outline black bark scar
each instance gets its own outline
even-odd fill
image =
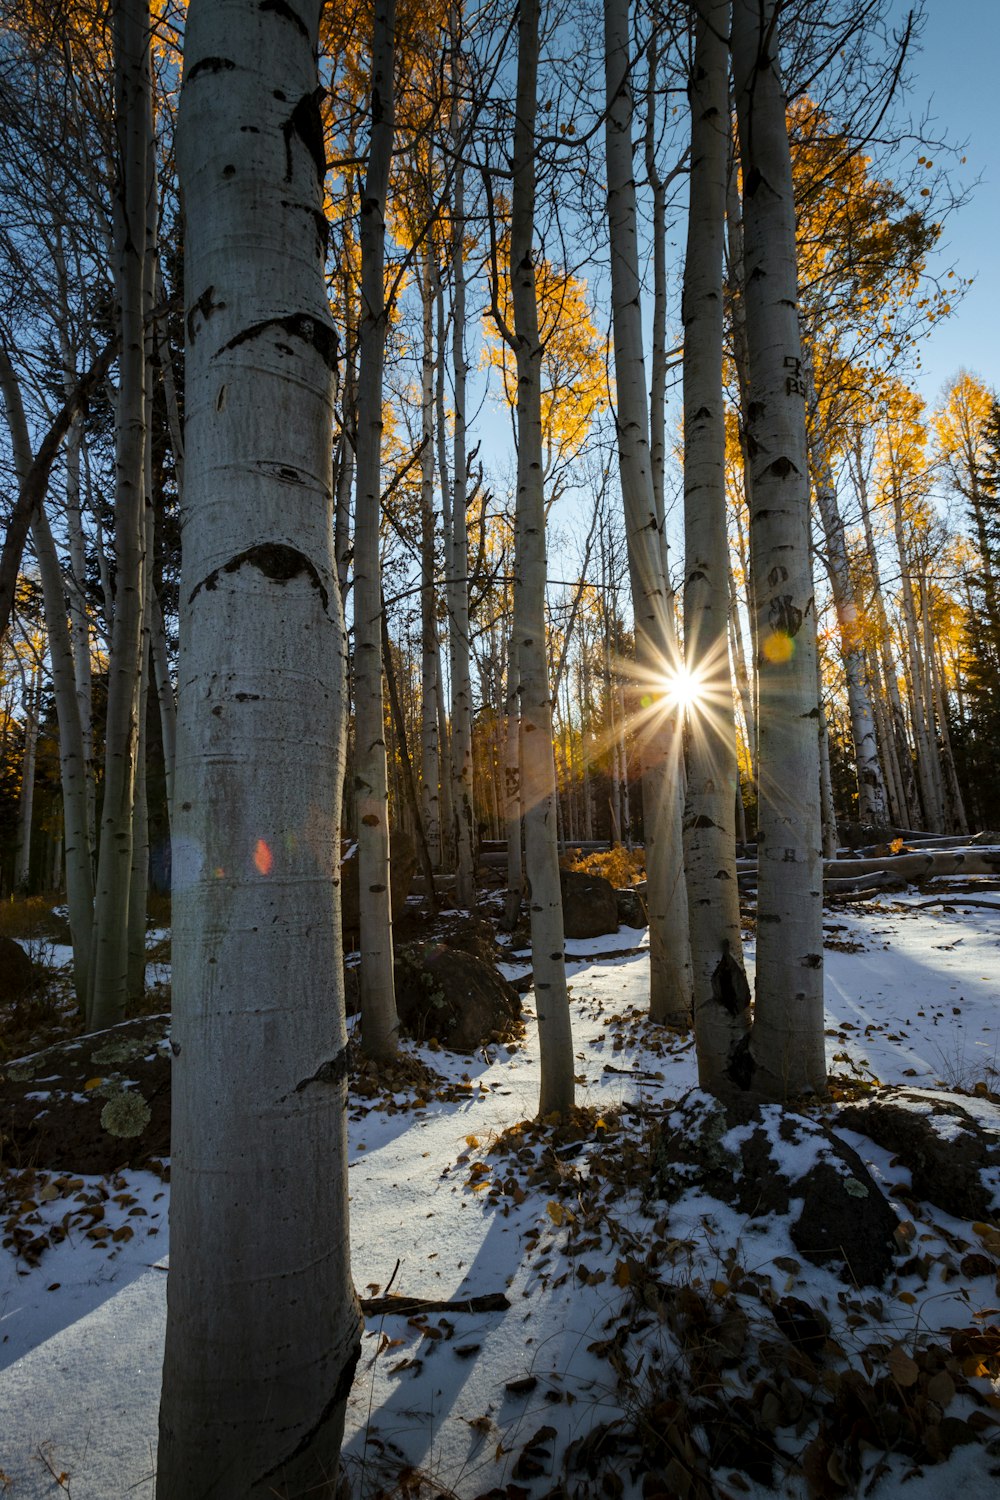
[[[285,181],[290,182],[293,174],[292,151],[292,138],[297,135],[312,159],[319,184],[324,183],[327,167],[323,124],[320,104],[325,92],[321,87],[299,99],[287,121],[281,127],[285,145],[286,161]]]
[[[214,74],[223,71],[235,70],[236,65],[232,60],[220,57],[210,56],[197,61],[186,76],[185,82],[191,82],[203,72]]]
[[[259,10],[263,13],[271,12],[292,23],[304,38],[309,39],[309,32],[307,26],[300,17],[285,0],[261,0]]]
[[[353,1383],[355,1371],[361,1355],[361,1343],[359,1338],[347,1353],[346,1360],[340,1372],[335,1389],[313,1425],[302,1437],[291,1452],[258,1479],[254,1487],[262,1491],[263,1485],[306,1451],[330,1420],[339,1405],[346,1401]]]
[[[218,351],[214,357],[262,335],[270,329],[277,329],[314,347],[330,370],[336,373],[339,345],[337,333],[331,325],[308,313],[300,312],[270,319],[247,327],[237,334]]]
[[[301,1092],[312,1084],[321,1083],[336,1084],[346,1078],[348,1069],[347,1056],[347,1048],[340,1051],[334,1058],[324,1061],[311,1076],[299,1082],[296,1086],[294,1092]]]
[[[215,311],[222,310],[226,307],[225,302],[214,302],[214,285],[209,285],[192,305],[187,314],[187,328],[188,342],[193,345],[199,330],[196,320],[199,313],[203,325],[210,318]]]
[[[189,605],[201,590],[214,591],[221,574],[234,573],[246,564],[254,566],[269,580],[283,585],[302,574],[306,574],[319,593],[324,612],[328,612],[329,596],[314,563],[301,552],[283,543],[269,543],[255,546],[237,555],[224,565],[214,570],[195,586],[189,597]]]

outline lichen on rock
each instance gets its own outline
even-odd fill
[[[122,1138],[132,1138],[140,1135],[150,1122],[151,1112],[148,1104],[140,1093],[124,1090],[119,1092],[104,1105],[101,1114],[101,1125],[111,1135]]]

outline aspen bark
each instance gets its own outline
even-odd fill
[[[114,37],[119,175],[115,204],[115,280],[120,313],[121,345],[116,421],[115,586],[109,662],[104,783],[95,892],[92,973],[86,1020],[93,1031],[115,1024],[124,1017],[128,990],[128,919],[132,872],[133,810],[137,754],[143,620],[146,404],[145,393],[144,271],[146,244],[150,95],[148,0],[115,0],[112,11]]]
[[[827,568],[837,614],[858,783],[858,818],[861,823],[884,828],[888,821],[886,790],[879,754],[872,700],[865,669],[865,657],[860,635],[860,616],[855,599],[845,535],[828,449],[821,428],[821,418],[810,359],[807,355],[806,370],[809,421],[808,436],[813,483],[826,545]]]
[[[453,469],[451,508],[451,531],[448,564],[449,645],[451,678],[452,791],[457,863],[456,895],[459,905],[471,908],[475,903],[475,844],[472,733],[472,699],[469,622],[468,466],[466,412],[468,366],[465,351],[466,323],[466,284],[464,242],[466,221],[463,165],[457,160],[453,185],[451,255],[452,277],[452,363],[454,402]],[[452,137],[458,139],[457,120],[452,121]]]
[[[722,379],[723,331],[723,257],[729,145],[728,66],[729,0],[699,0],[695,7],[695,53],[688,87],[692,126],[690,201],[683,298],[684,349],[685,659],[688,674],[698,682],[698,698],[689,711],[684,843],[694,994],[694,1021],[700,1085],[710,1091],[732,1092],[727,1070],[750,1025],[750,992],[743,966],[735,845],[735,808],[738,785],[733,698],[728,645],[730,567],[725,494],[725,415]]]
[[[810,557],[808,464],[797,296],[794,199],[773,0],[734,0],[732,46],[743,178],[744,291],[749,359],[748,449],[751,461],[751,540],[759,666],[759,722],[758,930],[755,1015],[743,1082],[752,1092],[776,1099],[826,1090],[823,1006],[822,861],[815,608]]]
[[[320,1],[262,8],[255,0],[191,0],[177,150],[187,218],[186,480],[174,876],[174,973],[171,1249],[157,1487],[159,1500],[255,1500],[338,1493],[338,1460],[346,1401],[360,1349],[361,1319],[350,1276],[346,1181],[346,1055],[339,896],[339,817],[344,761],[346,640],[332,544],[331,434],[336,347],[323,274],[323,143],[315,61]]]
[[[510,254],[510,268],[517,374],[517,418],[518,432],[514,624],[520,689],[521,753],[526,875],[529,887],[533,981],[541,1056],[540,1115],[568,1112],[574,1104],[574,1062],[567,990],[556,820],[556,789],[553,750],[552,699],[548,676],[545,619],[546,552],[541,403],[541,358],[534,262],[535,163],[540,0],[523,0],[518,11],[518,50]]]
[[[385,304],[384,274],[386,201],[394,131],[395,0],[376,0],[372,48],[371,140],[367,174],[361,205],[361,245],[362,309],[357,404],[355,551],[354,556],[354,618],[355,784],[358,837],[360,930],[360,987],[362,1046],[369,1057],[387,1059],[396,1053],[398,1024],[394,990],[390,884],[388,795],[381,651],[381,576],[379,540],[383,376],[388,309]]]
[[[616,423],[635,629],[637,669],[649,710],[637,736],[642,769],[651,973],[650,1014],[656,1021],[682,1027],[691,1024],[692,992],[686,889],[683,874],[682,826],[683,774],[681,759],[681,713],[666,702],[664,678],[679,666],[672,601],[664,566],[652,478],[642,336],[635,188],[632,160],[632,99],[629,78],[629,0],[604,0],[607,117],[605,131],[615,369],[618,401]]]

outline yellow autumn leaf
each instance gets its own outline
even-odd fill
[[[84,1082],[84,1091],[91,1091],[101,1085],[104,1081],[102,1077],[94,1077]]]
[[[629,1287],[630,1283],[630,1270],[627,1262],[620,1260],[616,1264],[612,1279],[615,1285],[621,1288]]]

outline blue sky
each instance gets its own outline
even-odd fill
[[[917,385],[930,404],[937,400],[943,383],[964,366],[1000,392],[1000,104],[1000,0],[928,0],[921,52],[912,63],[914,112],[929,102],[937,123],[954,142],[967,141],[965,182],[982,177],[970,203],[945,223],[944,241],[958,274],[977,278],[952,316],[940,323],[922,349]],[[900,16],[909,8],[904,0],[896,0]]]

